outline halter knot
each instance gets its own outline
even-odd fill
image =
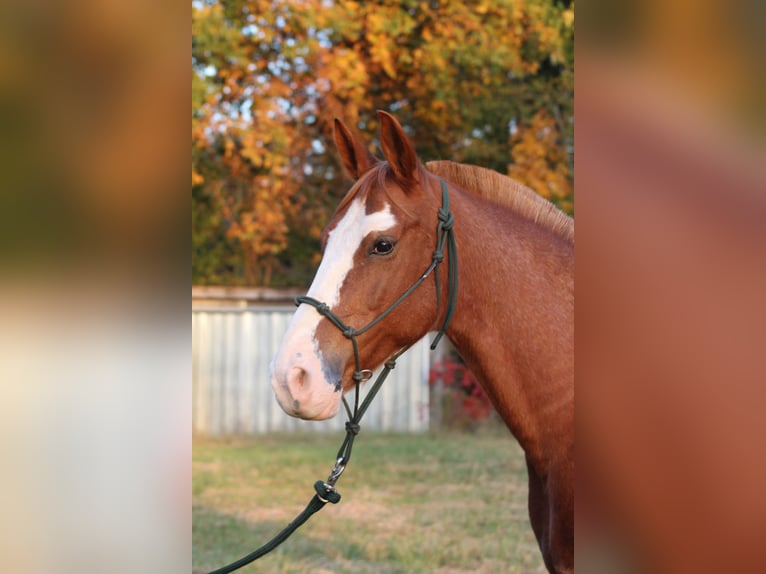
[[[328,305],[324,303],[319,303],[316,307],[317,312],[321,315],[326,316],[327,316],[330,311],[330,309]]]
[[[438,250],[433,252],[432,259],[436,264],[441,263],[444,259],[444,253],[440,250]]]
[[[352,423],[351,421],[347,421],[345,424],[345,428],[347,432],[348,433],[354,436],[358,435],[361,429],[359,424],[357,423]]]
[[[352,327],[347,327],[341,330],[344,337],[348,338],[350,339],[356,335],[356,330]]]
[[[439,221],[441,229],[448,231],[452,229],[454,225],[454,217],[451,211],[441,208],[438,210],[437,217]]]

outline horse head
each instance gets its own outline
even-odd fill
[[[425,281],[389,313],[381,316],[421,276],[431,263],[437,239],[437,212],[441,206],[439,191],[440,180],[426,170],[417,157],[403,129],[393,117],[384,112],[378,112],[381,125],[381,145],[386,161],[377,160],[341,121],[335,119],[335,143],[346,170],[356,180],[322,234],[323,258],[307,294],[317,305],[300,305],[289,326],[271,366],[272,385],[280,406],[290,415],[306,419],[322,420],[334,416],[338,411],[343,393],[353,388],[356,369],[374,370],[400,350],[414,343],[438,324],[435,281]],[[358,365],[349,333],[328,318],[327,311],[345,326],[363,331],[356,336]],[[377,319],[369,329],[363,329]]]

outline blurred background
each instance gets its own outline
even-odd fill
[[[405,127],[422,160],[447,159],[489,167],[523,182],[571,213],[573,206],[573,104],[574,12],[570,2],[556,3],[541,0],[460,2],[420,1],[242,1],[226,2],[192,2],[192,198],[193,283],[198,285],[307,286],[319,261],[318,236],[350,184],[342,172],[332,140],[333,118],[341,118],[376,152],[377,108],[392,112]]]

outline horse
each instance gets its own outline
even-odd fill
[[[384,160],[374,157],[341,120],[335,119],[334,138],[342,164],[355,181],[322,234],[323,258],[304,300],[322,303],[298,306],[271,366],[271,381],[278,403],[287,414],[305,419],[323,420],[336,415],[344,394],[360,381],[360,364],[369,373],[435,329],[441,328],[483,387],[501,417],[523,449],[528,471],[528,507],[530,522],[548,571],[556,573],[574,572],[574,221],[539,195],[510,178],[484,168],[446,161],[421,162],[400,124],[389,113],[378,111]],[[433,262],[452,258],[453,267],[440,266],[404,298],[400,298]],[[431,252],[446,227],[455,237],[438,255]],[[345,332],[338,324],[370,327]],[[450,217],[445,216],[445,201],[449,202]],[[443,304],[452,296],[454,305]]]

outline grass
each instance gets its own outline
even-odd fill
[[[350,464],[337,486],[343,498],[338,505],[327,505],[271,554],[240,570],[244,573],[387,574],[537,573],[546,572],[528,521],[526,474],[523,453],[507,432],[493,430],[475,434],[433,434],[417,435],[359,434]],[[301,511],[313,494],[313,481],[326,478],[343,436],[334,435],[289,435],[218,439],[195,439],[193,449],[193,568],[204,573],[241,557],[270,539]]]

